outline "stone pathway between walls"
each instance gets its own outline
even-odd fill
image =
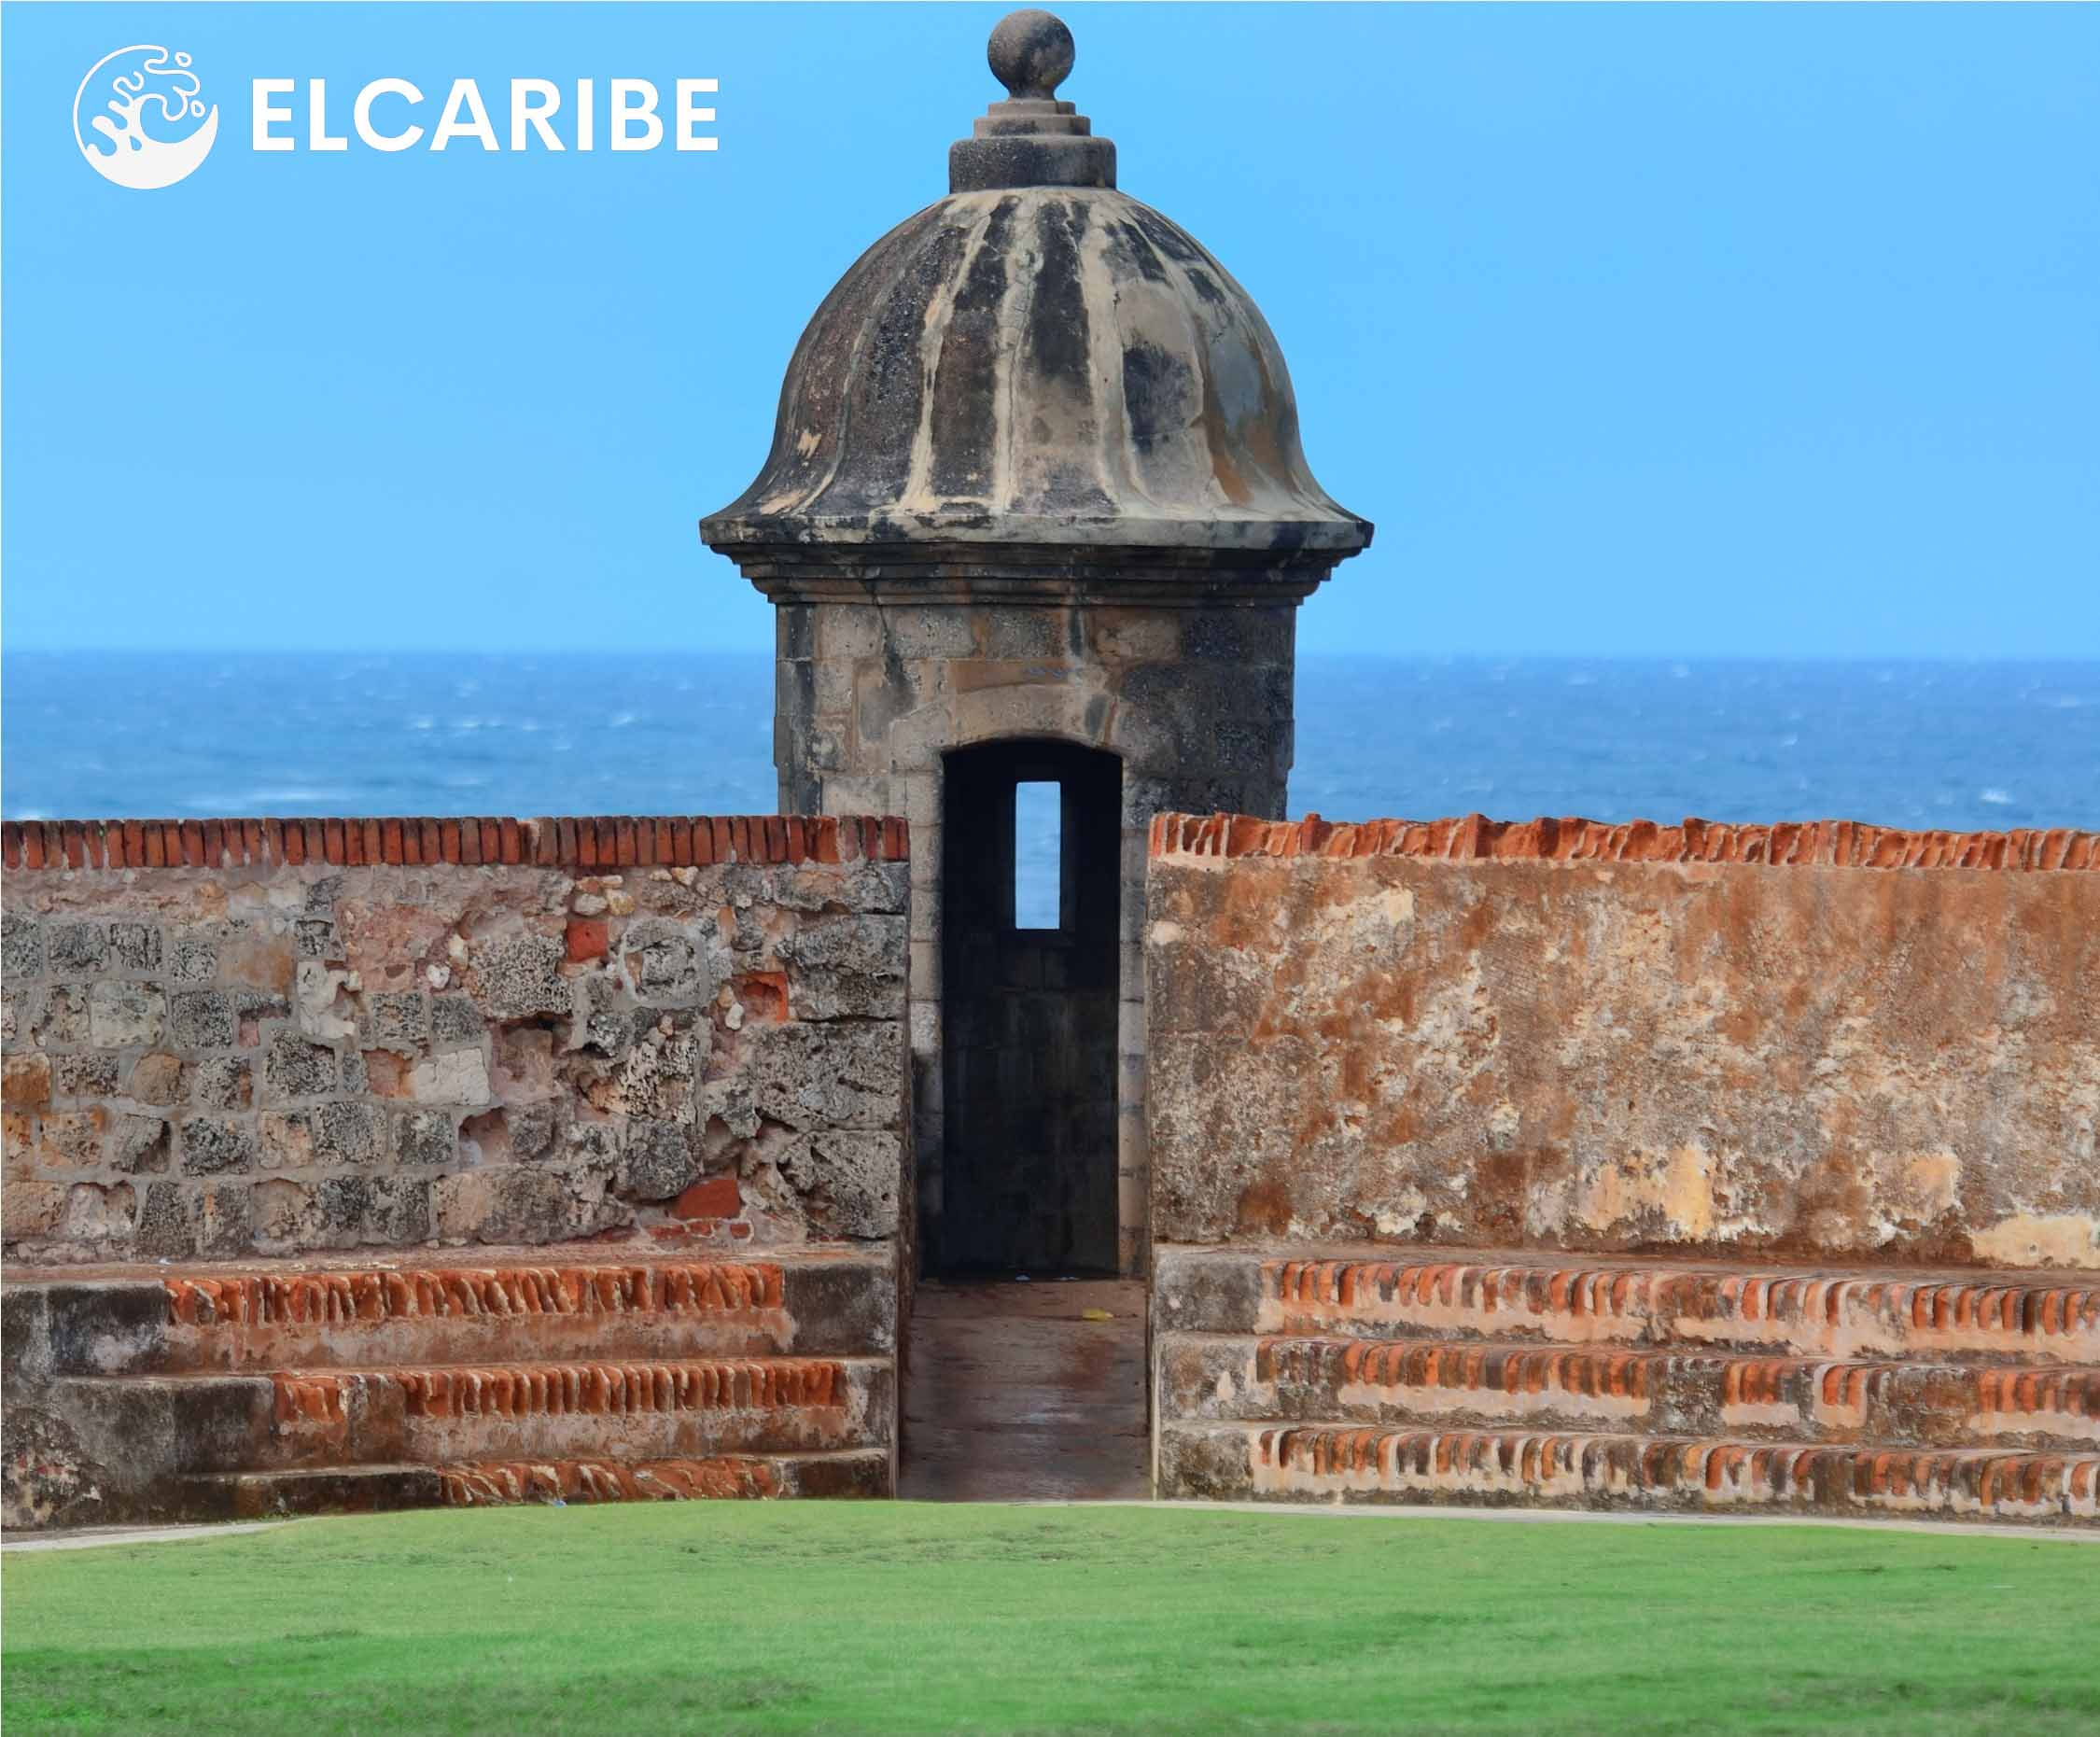
[[[900,1496],[922,1501],[1136,1500],[1149,1496],[1145,1391],[1145,1285],[1140,1281],[1044,1281],[1026,1282],[921,1282],[916,1295],[909,1343]],[[1087,1310],[1107,1311],[1109,1320],[1085,1320]]]
[[[69,1532],[44,1534],[10,1532],[0,1535],[0,1552],[38,1552],[94,1548],[205,1540],[273,1529],[290,1521],[252,1521],[222,1524],[195,1525],[90,1527]]]

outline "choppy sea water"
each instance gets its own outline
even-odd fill
[[[1347,819],[1466,814],[1746,821],[1827,818],[1952,829],[2061,825],[2100,828],[2100,663],[1692,662],[1307,657],[1300,660],[1292,812]],[[777,804],[771,756],[771,660],[762,655],[170,655],[9,653],[0,668],[0,805],[7,818],[464,813],[764,812]]]

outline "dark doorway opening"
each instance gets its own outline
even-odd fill
[[[942,876],[945,1133],[938,1233],[926,1239],[930,1268],[936,1273],[1110,1274],[1117,1270],[1116,1103],[1121,762],[1113,754],[1067,744],[1021,740],[955,749],[945,760]]]

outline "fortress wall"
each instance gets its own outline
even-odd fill
[[[2017,1268],[2100,1268],[2100,839],[2073,832],[1935,834],[1833,823],[1760,828],[1464,820],[1351,826],[1167,815],[1151,831],[1145,946],[1155,1242],[1205,1244],[1295,1240]]]
[[[5,827],[5,1245],[15,1264],[213,1259],[589,1239],[657,1247],[716,1243],[726,1255],[831,1240],[874,1252],[910,1242],[905,995],[909,863],[901,820],[752,819],[372,819],[9,823]]]

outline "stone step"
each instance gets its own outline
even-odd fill
[[[441,1364],[782,1355],[890,1355],[896,1347],[896,1279],[887,1261],[804,1254],[731,1260],[581,1257],[574,1248],[504,1252],[499,1258],[340,1266],[290,1263],[80,1280],[53,1276],[5,1287],[9,1367],[38,1380],[51,1376],[198,1372],[263,1372],[310,1366],[404,1367]]]
[[[1383,1249],[1341,1250],[1325,1258],[1288,1258],[1258,1251],[1161,1248],[1155,1254],[1154,1330],[1513,1340],[1561,1345],[1674,1346],[1829,1359],[1883,1358],[1996,1359],[2039,1364],[2100,1364],[2100,1272],[1934,1274],[1894,1271],[1813,1271],[1757,1265],[1685,1265],[1523,1254]]]
[[[1162,1498],[1596,1508],[1704,1513],[1756,1512],[2100,1525],[2100,1454],[2031,1453],[1982,1450],[1921,1450],[1512,1430],[1477,1431],[1267,1423],[1162,1423],[1157,1441],[1158,1493]]]
[[[886,1497],[893,1487],[892,1464],[887,1450],[847,1451],[659,1459],[601,1457],[474,1461],[438,1465],[397,1464],[231,1473],[184,1478],[171,1490],[171,1511],[190,1520],[216,1520],[527,1503],[780,1497]]]
[[[96,1417],[105,1436],[141,1444],[181,1443],[184,1453],[168,1470],[197,1473],[399,1463],[431,1464],[456,1461],[590,1457],[684,1459],[738,1452],[777,1452],[889,1446],[894,1415],[892,1366],[888,1360],[836,1358],[636,1360],[276,1372],[267,1376],[140,1376],[64,1379],[51,1384],[57,1402],[73,1415]]]
[[[1159,1415],[1186,1420],[1420,1424],[1434,1427],[1615,1428],[1646,1434],[1830,1443],[2088,1450],[2100,1447],[2100,1366],[1823,1360],[1716,1352],[1332,1337],[1227,1337],[1169,1333],[1156,1341]]]

